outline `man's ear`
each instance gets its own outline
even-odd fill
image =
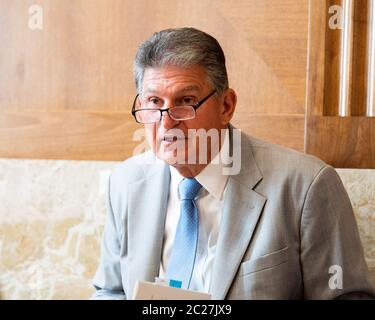
[[[233,89],[229,88],[224,92],[223,97],[223,102],[222,106],[221,115],[222,125],[227,126],[231,119],[232,119],[235,109],[237,101],[237,97],[235,92]]]

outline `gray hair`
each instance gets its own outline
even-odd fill
[[[218,94],[222,94],[228,87],[228,78],[226,69],[224,52],[216,39],[205,32],[192,28],[177,28],[175,29],[167,29],[154,33],[151,38],[142,43],[139,47],[135,58],[134,71],[136,86],[138,93],[141,93],[142,84],[144,72],[146,68],[151,68],[168,66],[188,67],[194,65],[201,65],[206,71],[210,84],[216,89]]]

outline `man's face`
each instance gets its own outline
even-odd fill
[[[176,167],[181,164],[176,163],[177,155],[176,153],[184,150],[183,158],[187,164],[189,153],[195,152],[199,161],[199,152],[206,152],[209,161],[211,150],[209,146],[203,150],[199,150],[199,144],[196,137],[192,136],[188,137],[188,130],[193,129],[202,129],[207,130],[214,129],[218,130],[226,128],[229,121],[228,117],[225,113],[224,99],[215,94],[196,110],[196,117],[190,120],[178,121],[171,119],[167,112],[163,112],[163,118],[159,123],[145,124],[148,140],[158,158]],[[200,66],[196,65],[188,68],[170,66],[158,68],[149,68],[145,70],[143,80],[141,98],[142,104],[151,102],[156,103],[158,108],[169,108],[184,103],[193,102],[190,104],[195,104],[212,92],[214,88],[209,83],[205,70]],[[175,129],[181,130],[185,136],[177,141],[170,139]]]

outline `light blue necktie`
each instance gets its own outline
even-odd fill
[[[197,247],[198,238],[199,222],[198,208],[195,203],[194,199],[202,186],[194,178],[186,178],[181,181],[178,188],[180,196],[180,216],[177,227],[171,255],[169,261],[167,271],[167,277],[170,279],[182,281],[182,288],[189,289],[191,278],[193,272]]]

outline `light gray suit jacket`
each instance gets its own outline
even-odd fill
[[[316,158],[241,134],[241,170],[237,175],[229,176],[211,281],[210,292],[214,299],[322,299],[375,297],[375,290],[371,283],[350,201],[339,177],[334,169]],[[145,158],[137,156],[124,161],[112,172],[109,185],[108,213],[104,233],[100,263],[93,282],[97,290],[93,298],[105,298],[124,299],[132,297],[134,286],[137,280],[153,281],[159,273],[170,179],[169,167],[163,163],[146,164]],[[331,266],[340,266],[342,271],[342,287],[334,278],[340,276],[338,269],[329,270]],[[153,156],[150,152],[147,157]]]

